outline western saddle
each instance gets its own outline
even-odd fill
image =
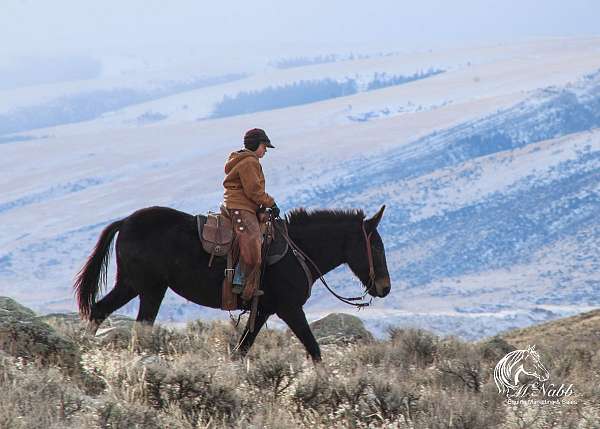
[[[233,288],[233,280],[235,271],[239,258],[239,250],[233,229],[233,225],[225,207],[221,206],[220,213],[208,212],[206,216],[202,215],[196,215],[199,236],[203,249],[211,255],[207,266],[211,267],[215,258],[226,258],[227,262],[222,287],[222,293],[221,308],[225,310],[233,310],[238,308],[238,295],[242,292]],[[258,217],[263,237],[263,253],[262,258],[266,265],[271,265],[279,261],[288,252],[288,244],[281,236],[274,237],[274,228],[268,220],[266,213],[259,213]],[[262,294],[258,285],[258,295]]]

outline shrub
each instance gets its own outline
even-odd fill
[[[246,379],[249,384],[258,388],[261,392],[270,393],[274,399],[290,387],[302,370],[302,363],[298,352],[293,350],[286,352],[272,350],[263,354],[249,365],[249,369],[246,375]]]
[[[338,399],[340,398],[333,395],[333,390],[328,377],[323,377],[317,374],[314,374],[299,381],[293,394],[292,398],[300,410],[305,408],[318,409],[322,406],[327,406],[330,408],[336,408],[339,404]]]
[[[438,367],[441,372],[449,376],[473,391],[478,392],[480,391],[482,383],[481,369],[480,362],[476,360],[468,359],[461,360],[456,358],[455,360],[446,360],[440,363]]]
[[[412,364],[422,368],[427,366],[433,363],[435,354],[437,350],[437,338],[432,334],[420,329],[413,329],[391,328],[389,332],[392,345],[397,345],[401,347],[402,354],[401,358]]]
[[[336,377],[332,386],[332,393],[338,403],[346,403],[350,405],[357,404],[360,402],[367,393],[369,385],[369,378],[367,374],[362,372],[356,372],[358,373],[351,374],[346,377]]]
[[[0,403],[0,427],[12,428],[45,429],[59,424],[63,426],[67,425],[72,419],[84,406],[83,392],[62,372],[56,368],[37,368],[33,363],[25,364],[23,360],[15,359],[0,355],[0,389],[2,396]]]
[[[299,417],[284,408],[276,404],[269,404],[264,407],[257,409],[255,413],[247,419],[237,422],[235,427],[240,429],[257,428],[297,429],[299,427],[307,427],[300,425]]]
[[[211,368],[205,363],[200,361],[191,353],[171,364],[161,362],[148,365],[145,370],[144,396],[147,403],[157,409],[165,409],[174,404],[179,407],[185,416],[192,421],[202,417],[211,418],[234,418],[240,413],[241,400],[236,390],[235,378],[227,382],[217,375],[216,368]]]
[[[481,365],[482,359],[477,349],[467,344],[462,344],[450,353],[449,352],[447,357],[440,353],[437,360],[436,365],[441,374],[442,385],[449,386],[458,383],[458,388],[467,388],[476,392],[480,392],[484,379],[484,372]]]
[[[160,429],[164,428],[157,412],[142,405],[138,404],[127,403],[109,400],[102,405],[97,413],[97,418],[95,422],[99,427],[115,429]]]
[[[374,341],[368,344],[360,344],[349,353],[346,354],[346,359],[351,363],[351,367],[368,365],[375,366],[381,366],[389,363],[393,365],[403,365],[404,361],[400,358],[396,358],[390,359],[391,355],[390,351],[392,347],[386,342]]]
[[[392,420],[402,416],[408,421],[412,420],[416,403],[418,398],[414,388],[403,383],[399,383],[384,376],[378,375],[372,379],[372,396],[368,403],[372,411],[383,420]]]
[[[443,390],[430,392],[420,400],[418,410],[415,414],[415,427],[425,427],[433,429],[468,429],[495,428],[504,427],[504,410],[493,406],[486,407],[484,402],[478,397],[474,397],[466,393],[457,391],[449,392]]]
[[[497,363],[501,359],[510,352],[515,350],[516,348],[500,337],[496,336],[483,342],[479,346],[479,348],[482,358],[489,362],[493,363]]]

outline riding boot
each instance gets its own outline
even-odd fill
[[[233,293],[238,294],[238,295],[242,293],[244,286],[246,282],[245,270],[243,266],[243,262],[239,261],[235,269],[232,285],[233,287]]]

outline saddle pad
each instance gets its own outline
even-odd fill
[[[274,236],[273,240],[270,244],[268,254],[266,259],[267,265],[273,265],[279,261],[287,254],[289,246],[287,242],[281,234],[277,230],[277,228],[273,228]],[[277,226],[279,229],[283,229],[283,223],[286,220],[280,219],[276,219]]]

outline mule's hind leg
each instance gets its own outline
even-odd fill
[[[167,288],[166,286],[158,286],[153,288],[149,288],[140,294],[140,305],[136,321],[138,322],[146,323],[152,326],[157,316],[160,305],[165,295]]]
[[[99,301],[92,306],[89,320],[87,328],[87,332],[93,336],[102,322],[112,313],[126,304],[139,294],[136,291],[127,286],[121,281],[117,280],[113,289]]]

